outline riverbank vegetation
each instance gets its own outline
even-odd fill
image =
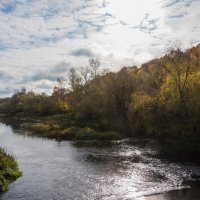
[[[0,112],[8,116],[29,116],[39,118],[45,116],[48,122],[38,125],[34,125],[31,127],[33,131],[43,133],[48,132],[62,134],[70,134],[69,138],[101,138],[104,132],[113,135],[113,132],[120,133],[122,137],[145,136],[200,141],[200,74],[200,45],[187,50],[183,50],[179,47],[175,47],[169,50],[165,56],[151,61],[140,66],[125,67],[117,72],[112,72],[101,68],[100,63],[98,59],[90,59],[88,67],[82,68],[79,71],[74,68],[69,69],[67,75],[58,79],[57,85],[54,89],[51,95],[44,94],[37,94],[32,91],[27,91],[23,89],[17,92],[10,98],[0,99]],[[75,136],[69,131],[77,128]],[[89,132],[86,137],[87,130],[96,130]]]
[[[85,127],[83,128],[75,126],[77,127],[62,128],[57,125],[54,124],[52,125],[41,123],[37,123],[39,124],[34,124],[27,126],[27,130],[28,130],[34,135],[50,138],[54,138],[58,140],[117,140],[122,139],[122,137],[119,133],[112,131],[103,131],[95,130],[91,128],[87,127]]]
[[[17,163],[12,155],[8,154],[4,149],[0,148],[0,193],[5,191],[9,188],[8,187],[9,184],[20,176],[21,176],[21,172],[19,170]]]

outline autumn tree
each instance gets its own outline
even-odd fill
[[[187,102],[188,92],[188,78],[191,72],[192,64],[190,51],[186,52],[183,52],[180,47],[176,47],[178,48],[174,48],[170,49],[169,53],[167,53],[166,57],[166,61],[165,68],[170,79],[170,76],[173,81],[176,89],[178,93],[179,108],[180,108],[179,112],[181,113],[183,117],[187,117],[189,113],[188,112]]]

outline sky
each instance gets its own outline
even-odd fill
[[[123,66],[128,66],[139,65],[152,59],[163,55],[173,42],[179,41],[183,46],[187,48],[200,43],[200,0],[55,0],[0,0],[0,97],[6,97],[11,95],[18,89],[24,86],[29,90],[51,93],[58,77],[66,76],[68,69],[72,67],[78,68],[87,66],[89,58],[100,58],[102,68],[108,68],[115,71],[119,69]]]

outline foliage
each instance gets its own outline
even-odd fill
[[[59,113],[63,111],[63,109],[68,109],[66,103],[63,108],[63,103],[58,100],[54,98],[56,96],[51,96],[51,97],[43,93],[41,94],[37,94],[31,91],[30,92],[22,91],[24,92],[20,91],[16,93],[6,102],[1,105],[1,112],[6,113],[10,113],[8,114],[15,115],[21,113],[28,115],[34,116],[41,115],[49,115]]]
[[[89,59],[89,65],[85,68],[81,68],[80,72],[72,67],[69,71],[66,79],[60,79],[51,96],[43,94],[36,94],[32,92],[27,92],[23,89],[15,94],[9,99],[0,101],[0,106],[1,112],[12,114],[23,113],[29,115],[45,115],[64,114],[62,121],[62,128],[67,130],[63,133],[66,137],[89,138],[100,138],[99,134],[108,131],[118,132],[126,136],[143,135],[145,134],[165,137],[190,138],[200,138],[200,72],[200,45],[184,51],[179,47],[172,48],[163,57],[156,59],[144,64],[139,68],[135,67],[125,67],[116,73],[101,69],[99,59]],[[84,126],[92,127],[92,129],[81,131]],[[72,128],[68,130],[68,128],[74,126],[78,126],[80,130]],[[41,128],[49,130],[49,127],[36,127]],[[69,89],[64,85],[68,81]],[[100,132],[92,132],[94,128]],[[78,136],[75,132],[79,132]]]
[[[21,176],[21,172],[19,171],[18,166],[12,155],[6,153],[4,149],[0,149],[0,192],[7,190],[9,183],[13,181],[20,176]]]
[[[117,140],[122,138],[120,134],[115,132],[109,131],[105,132],[97,131],[93,129],[88,127],[84,127],[82,128],[74,126],[61,130],[60,127],[56,126],[57,125],[50,126],[46,124],[43,124],[39,123],[41,124],[30,125],[32,126],[28,127],[32,132],[34,135],[43,136],[50,138],[55,138],[59,140],[104,140]]]
[[[40,123],[38,124],[34,124],[30,126],[29,127],[30,130],[34,132],[41,133],[45,132],[50,131],[58,130],[60,128],[59,125],[55,124],[44,124]]]

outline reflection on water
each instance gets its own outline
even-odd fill
[[[147,197],[142,196],[147,195],[156,194],[164,192],[188,187],[184,182],[188,179],[192,173],[200,174],[200,167],[190,164],[175,163],[160,159],[156,156],[159,149],[159,143],[148,140],[126,140],[118,142],[109,143],[91,142],[80,143],[66,142],[60,142],[39,138],[33,138],[23,135],[15,134],[11,127],[0,123],[0,146],[5,148],[11,153],[15,155],[23,174],[24,175],[10,185],[10,190],[2,196],[2,200],[13,199],[35,199],[39,200],[52,199],[62,200],[71,199],[89,199],[138,199],[142,200],[146,199],[150,200],[163,199],[167,200],[178,199],[174,197],[180,197],[180,194],[174,193],[166,193],[166,195]]]

